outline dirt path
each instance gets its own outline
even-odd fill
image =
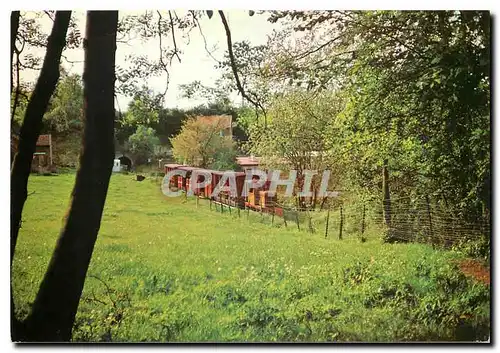
[[[458,265],[462,272],[467,276],[473,277],[477,281],[481,282],[487,285],[490,285],[490,269],[484,265],[481,261],[473,259],[465,259],[467,260],[459,261]]]

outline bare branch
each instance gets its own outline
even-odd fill
[[[159,16],[158,25],[159,40],[160,56],[160,64],[164,71],[166,72],[167,76],[167,81],[165,89],[163,95],[164,98],[166,94],[169,86],[170,77],[169,72],[167,66],[163,60],[162,36],[161,26],[162,16],[159,10],[157,10],[158,16]],[[175,54],[177,53],[177,48],[175,47],[174,55]],[[171,64],[173,56],[170,59],[170,64]],[[175,35],[174,37],[174,46],[175,44]],[[172,25],[172,31],[173,29],[173,23]],[[171,21],[172,17],[170,16]],[[180,58],[178,57],[179,58],[179,62],[180,62]],[[169,14],[170,15],[170,11]]]
[[[295,57],[294,59],[298,60],[304,58],[309,55],[314,53],[322,49],[327,46],[332,44],[336,41],[342,37],[343,36],[338,36],[328,41],[316,48],[305,52]]]
[[[178,53],[175,36],[173,19],[171,13],[170,9],[168,12],[169,14],[170,21],[172,33],[173,42],[174,46],[174,51],[173,55],[177,56],[180,64],[181,62],[181,60],[178,54]],[[172,61],[173,56],[172,56],[170,61]],[[160,35],[161,37],[161,34]]]
[[[71,64],[82,63],[85,61],[81,60],[75,60],[77,61],[70,60],[63,54],[60,56],[64,59],[65,59],[66,62]]]
[[[211,58],[219,64],[221,64],[221,62],[215,58],[212,54],[213,53],[209,51],[208,46],[205,35],[204,34],[202,30],[202,28],[197,18],[193,15],[193,17],[196,23],[199,30],[200,34],[202,37],[204,42],[204,46],[206,51]]]
[[[104,305],[108,305],[109,304],[97,298],[94,291],[92,291],[92,298],[81,298],[84,300],[88,302],[96,302]]]
[[[128,40],[126,41],[120,40],[115,41],[118,43],[125,44],[129,46],[133,46],[128,42]]]
[[[54,18],[52,16],[49,11],[45,10],[44,9],[44,13],[48,16],[51,21],[52,19],[52,22],[54,22]]]
[[[236,83],[238,89],[242,96],[252,104],[257,108],[261,109],[264,115],[265,126],[267,126],[267,121],[266,112],[263,106],[258,101],[253,99],[248,96],[243,87],[240,80],[236,64],[232,47],[231,32],[228,23],[222,10],[217,11],[219,14],[225,29],[227,41],[228,50],[228,54],[230,59],[231,66]]]
[[[119,43],[127,44],[127,45],[131,46],[131,44],[127,42],[137,39],[137,34],[132,38],[130,34],[130,31],[128,31],[127,31],[125,36],[125,34],[120,37],[117,37],[117,38],[116,42]],[[126,36],[128,38],[125,40]]]

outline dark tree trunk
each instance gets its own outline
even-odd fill
[[[15,44],[17,36],[19,24],[20,16],[20,11],[12,11],[11,14],[11,57],[10,74],[11,92],[12,94],[13,88],[13,77],[12,70],[13,62],[13,58],[15,50]]]
[[[42,126],[42,119],[59,78],[59,66],[61,54],[65,44],[66,35],[72,11],[57,11],[55,18],[53,28],[47,44],[47,49],[42,69],[26,111],[19,137],[17,152],[14,158],[11,174],[11,237],[10,262],[12,263],[20,227],[22,212],[27,196],[27,184],[37,140]],[[13,296],[11,287],[10,299],[11,307],[11,329],[12,339],[16,340],[23,335],[21,331],[21,324],[16,320],[15,315]],[[11,23],[11,30],[16,23]]]
[[[302,191],[304,187],[304,178],[305,178],[303,174],[302,169],[298,169],[297,174],[296,180],[297,182],[297,188],[298,192]],[[298,209],[303,210],[307,209],[306,208],[306,197],[302,196],[297,196],[297,201]]]
[[[13,258],[21,221],[22,211],[27,195],[27,184],[37,140],[42,127],[42,118],[45,113],[50,99],[56,87],[57,82],[59,78],[59,66],[62,51],[65,45],[65,40],[71,14],[71,11],[57,11],[54,22],[51,34],[48,40],[46,54],[41,72],[27,107],[24,119],[20,131],[18,147],[13,163],[11,174],[11,263]]]
[[[85,126],[82,152],[80,156],[80,167],[77,174],[69,212],[52,257],[29,316],[26,322],[27,341],[70,341],[74,321],[100,225],[114,158],[114,94],[116,35],[118,19],[118,11],[89,11],[87,14],[85,47],[85,62],[83,78],[84,84],[84,103]]]

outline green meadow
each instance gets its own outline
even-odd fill
[[[341,241],[334,236],[325,238],[321,232],[312,234],[278,224],[263,224],[256,215],[238,217],[237,211],[219,213],[205,201],[197,203],[194,198],[167,198],[160,191],[159,181],[150,178],[138,183],[133,175],[116,174],[112,176],[99,234],[88,273],[73,332],[73,341],[154,342],[333,342],[458,341],[488,340],[490,332],[490,287],[462,274],[457,263],[465,257],[458,252],[439,250],[423,244],[383,244],[376,234],[363,242],[347,233]],[[15,256],[12,277],[17,315],[22,318],[28,314],[51,255],[67,210],[75,174],[63,174],[56,176],[30,176],[29,197],[24,210],[23,221]]]

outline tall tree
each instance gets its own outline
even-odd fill
[[[20,13],[20,11],[12,11],[11,16],[11,43],[10,41],[11,47],[11,78],[11,93],[13,89],[13,79],[12,70],[13,58],[15,50],[15,44],[19,25]]]
[[[27,196],[27,184],[33,156],[36,146],[36,142],[42,128],[42,119],[56,86],[60,74],[59,69],[61,54],[66,42],[66,35],[71,15],[71,11],[58,11],[55,16],[54,23],[51,33],[47,43],[47,49],[42,69],[39,77],[27,107],[24,119],[20,131],[18,149],[14,159],[11,174],[11,263],[13,258],[21,221],[22,212]]]
[[[44,117],[44,126],[43,130],[55,134],[62,135],[76,131],[79,132],[83,131],[83,87],[80,75],[74,74],[68,75],[64,70],[50,103],[50,107]]]
[[[134,165],[146,163],[149,157],[153,157],[155,151],[155,147],[161,143],[156,135],[155,130],[150,127],[147,127],[143,125],[138,125],[136,132],[129,137],[129,146],[130,150],[134,155]]]
[[[269,122],[267,128],[254,124],[250,129],[249,150],[253,154],[261,157],[261,164],[270,169],[281,169],[285,171],[297,170],[297,185],[296,192],[302,191],[306,170],[317,170],[319,174],[312,178],[311,188],[316,195],[319,190],[323,170],[330,170],[336,174],[330,179],[334,182],[338,180],[339,169],[336,157],[329,148],[328,139],[332,123],[343,108],[343,102],[341,97],[338,93],[326,92],[316,94],[300,89],[289,92],[281,97],[277,97],[271,102],[269,110]],[[305,197],[296,197],[297,207],[303,208],[307,206]],[[316,197],[311,202],[311,207],[316,207]]]
[[[193,117],[185,121],[179,134],[170,140],[172,145],[172,150],[174,158],[180,162],[202,167],[206,168],[213,162],[219,151],[227,151],[235,147],[231,137],[222,135],[228,127],[222,119],[215,119],[209,120],[211,117],[201,117],[197,118]]]
[[[319,28],[328,30],[324,32],[324,43],[304,51],[289,66],[293,68],[302,66],[298,59],[315,57],[307,66],[300,67],[321,76],[321,80],[314,84],[319,87],[324,81],[341,79],[339,85],[346,88],[349,95],[347,107],[343,115],[344,150],[346,158],[362,162],[352,164],[351,169],[358,169],[360,177],[376,163],[378,171],[371,173],[379,182],[383,160],[390,156],[388,162],[391,173],[391,193],[406,197],[410,190],[416,194],[424,190],[444,203],[451,212],[473,221],[489,215],[490,175],[490,14],[486,11],[349,11],[285,12],[272,14],[270,21],[285,17],[295,22],[297,31],[309,31]],[[371,178],[361,177],[363,185]]]
[[[114,99],[116,37],[118,18],[118,11],[89,11],[87,14],[85,47],[84,84],[84,109],[85,123],[82,153],[80,157],[80,168],[77,173],[69,213],[36,298],[30,315],[26,321],[26,339],[32,341],[70,341],[72,328],[83,288],[86,275],[99,229],[114,158]]]
[[[227,55],[228,59],[228,63],[230,66],[234,76],[236,86],[243,98],[249,102],[255,107],[256,111],[261,111],[264,116],[264,126],[268,125],[267,124],[266,110],[262,102],[258,100],[255,96],[251,97],[251,95],[245,89],[241,81],[238,69],[238,65],[236,61],[233,49],[233,45],[232,41],[230,28],[224,13],[221,9],[218,12],[224,27],[225,31],[228,50]]]

